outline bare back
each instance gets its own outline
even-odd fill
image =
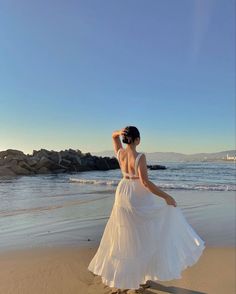
[[[138,169],[137,171],[138,166],[138,162],[142,154],[137,152],[135,153],[127,152],[124,148],[120,148],[117,153],[117,158],[119,162],[122,173],[126,175],[133,176],[137,176],[138,178]]]

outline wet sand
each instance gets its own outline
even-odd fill
[[[61,201],[53,203],[46,196],[45,199],[39,198],[36,202],[31,199],[24,197],[18,208],[14,210],[10,208],[11,215],[7,216],[3,208],[0,211],[0,252],[5,250],[14,249],[14,250],[38,246],[75,246],[79,247],[97,245],[101,239],[106,224],[110,215],[114,200],[114,191],[103,191],[92,194],[86,194],[82,196],[75,195],[70,197],[66,194],[59,197]],[[170,193],[176,200],[183,213],[187,220],[206,243],[207,246],[228,247],[236,247],[236,214],[235,210],[236,196],[234,191],[225,192],[203,191],[174,191]],[[35,206],[36,208],[21,209],[25,205]],[[10,202],[9,207],[13,207],[14,199]],[[157,201],[163,201],[160,197]],[[41,201],[40,206],[37,201]]]
[[[126,290],[118,293],[115,288],[111,288],[103,284],[100,276],[97,276],[88,271],[87,266],[97,250],[97,246],[71,247],[41,247],[29,249],[11,250],[0,253],[0,293],[8,294],[13,293],[24,294],[28,293],[41,294],[99,294],[122,293],[135,293],[134,290]],[[232,294],[236,293],[235,277],[236,275],[236,247],[206,247],[202,255],[197,263],[183,271],[181,279],[166,282],[158,281],[150,281],[150,287],[140,292],[145,294],[164,293],[195,294],[207,293],[212,294]]]

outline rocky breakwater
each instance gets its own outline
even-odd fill
[[[161,170],[166,169],[166,166],[160,165],[147,165],[147,169],[148,168],[151,170]]]
[[[18,150],[9,149],[5,151],[0,151],[0,176],[30,175],[39,174],[59,173],[70,172],[75,172],[95,170],[106,170],[115,169],[119,168],[119,163],[115,157],[102,157],[94,156],[89,153],[83,153],[79,150],[75,150],[71,149],[57,152],[58,151],[49,151],[45,149],[42,149],[38,151],[34,150],[32,155],[26,154]]]

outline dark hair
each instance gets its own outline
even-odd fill
[[[140,134],[138,129],[134,126],[128,126],[124,129],[126,130],[126,135],[123,135],[122,142],[126,144],[131,144],[136,138],[140,138]]]

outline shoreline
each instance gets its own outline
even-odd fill
[[[116,289],[111,288],[103,284],[100,276],[96,276],[87,269],[88,264],[96,252],[98,245],[85,246],[74,246],[44,247],[17,249],[0,252],[0,293],[6,294],[15,293],[54,294],[52,293],[63,294],[109,294]],[[186,268],[182,273],[182,278],[169,281],[151,281],[149,287],[143,293],[151,294],[160,293],[156,291],[163,291],[169,293],[196,293],[200,294],[207,293],[212,293],[217,294],[224,293],[231,294],[235,293],[235,263],[236,247],[218,247],[206,246],[200,258],[196,264],[191,267]],[[120,293],[135,293],[130,290],[128,291],[123,291]]]
[[[84,194],[82,190],[81,197],[76,195],[76,190],[71,190],[70,193],[75,192],[75,196],[68,197],[65,192],[65,196],[59,196],[59,201],[55,203],[55,197],[51,198],[53,202],[46,202],[45,207],[39,205],[39,210],[29,208],[21,213],[3,217],[0,218],[1,233],[0,246],[0,252],[9,249],[16,249],[39,246],[95,246],[99,243],[114,204],[114,191],[109,190],[105,191]],[[236,246],[235,223],[235,194],[232,190],[227,192],[201,191],[174,191],[170,193],[176,200],[178,204],[187,220],[206,243],[206,246],[217,247],[221,247]],[[157,198],[157,201],[163,202],[162,198]],[[81,190],[85,186],[80,186]]]

